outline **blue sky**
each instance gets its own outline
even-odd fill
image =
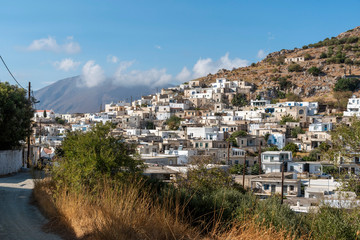
[[[25,87],[30,80],[35,89],[39,89],[63,78],[81,75],[84,87],[94,87],[108,77],[112,77],[115,83],[122,85],[133,85],[142,84],[155,86],[167,83],[175,83],[216,72],[220,68],[230,68],[244,66],[260,60],[268,53],[282,49],[289,49],[311,43],[333,36],[360,25],[360,1],[238,1],[165,0],[161,1],[108,1],[81,0],[73,1],[9,1],[2,3],[0,10],[0,53],[20,83]],[[0,64],[0,81],[14,82],[4,68]]]

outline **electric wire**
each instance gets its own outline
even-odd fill
[[[27,90],[19,83],[11,72],[4,60],[0,54],[0,58],[7,70],[11,76],[19,86],[25,90]]]

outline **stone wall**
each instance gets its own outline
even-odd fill
[[[23,160],[22,154],[22,150],[7,150],[3,151],[0,151],[0,176],[3,175],[5,175],[11,173],[18,172],[22,166],[22,158]]]

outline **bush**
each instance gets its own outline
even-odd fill
[[[293,101],[298,102],[302,101],[302,98],[298,95],[293,93],[290,93],[286,94],[286,97],[288,101]]]
[[[286,151],[290,151],[294,154],[293,155],[299,150],[298,147],[295,143],[288,143],[282,150]]]
[[[166,123],[167,126],[168,124],[169,129],[172,130],[177,130],[179,128],[181,120],[181,118],[180,118],[175,115],[172,116],[168,119],[167,119],[165,123]]]
[[[317,213],[312,215],[313,219],[311,223],[311,227],[312,235],[314,239],[358,239],[358,232],[360,228],[360,216],[358,212],[356,216],[350,211],[346,211],[345,209],[341,209],[326,207],[321,207]]]
[[[322,72],[320,69],[314,66],[312,67],[307,70],[308,73],[314,76],[319,76]]]
[[[27,99],[26,95],[26,90],[10,84],[6,82],[0,82],[0,150],[9,150],[20,146],[20,141],[23,140],[24,141],[31,131],[31,118],[33,117],[34,111],[32,108],[31,102]]]
[[[292,115],[288,114],[284,116],[283,116],[280,122],[281,125],[283,125],[287,122],[298,122],[298,120],[294,119]]]
[[[340,78],[336,83],[334,87],[334,91],[354,91],[358,88],[360,81],[359,79],[355,78]]]
[[[60,158],[58,167],[54,167],[53,178],[58,185],[64,185],[79,190],[85,186],[91,189],[96,185],[98,181],[104,177],[118,178],[122,178],[132,174],[141,173],[143,166],[143,162],[138,159],[129,156],[134,153],[134,148],[122,141],[121,137],[114,137],[110,135],[111,125],[110,123],[105,124],[99,123],[92,128],[92,130],[86,133],[78,132],[73,132],[69,133],[63,142],[62,149]]]
[[[277,79],[279,86],[281,90],[285,90],[291,87],[292,86],[292,82],[287,80],[287,78],[285,77],[281,77]]]
[[[299,72],[303,71],[302,67],[298,64],[292,64],[288,67],[288,71],[291,72]]]
[[[307,53],[306,55],[305,53],[304,60],[311,60],[312,59],[311,55]]]
[[[235,106],[242,107],[247,105],[248,103],[247,99],[245,94],[236,94],[232,100],[231,103]]]
[[[328,57],[326,53],[324,52],[323,51],[320,55],[320,59],[323,59]]]
[[[296,138],[298,134],[303,134],[306,132],[300,127],[296,127],[292,129],[291,132],[291,137]]]

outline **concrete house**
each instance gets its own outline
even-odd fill
[[[287,164],[288,162],[292,162],[292,152],[290,151],[266,151],[261,154],[262,164],[262,168],[265,173],[268,173],[281,172],[283,163],[285,164],[284,171],[288,170],[287,169]]]

